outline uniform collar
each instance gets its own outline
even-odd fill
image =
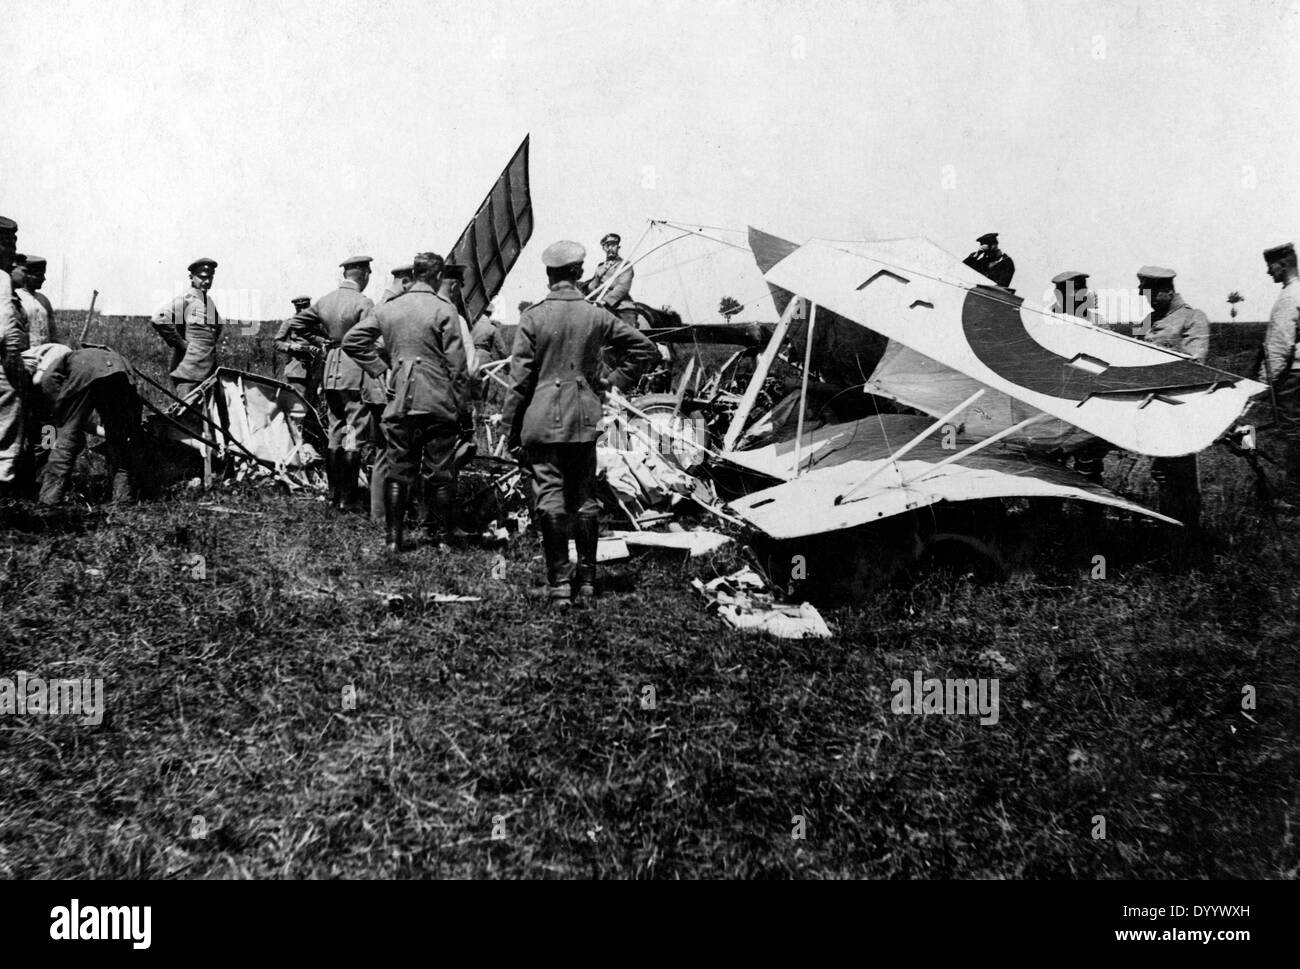
[[[348,289],[360,292],[360,289],[357,283],[353,280],[345,278],[340,283],[339,289]]]
[[[190,286],[187,295],[193,296],[206,302],[207,297],[206,293],[192,286]]]
[[[1168,310],[1168,313],[1171,314],[1176,311],[1187,307],[1187,305],[1180,293],[1175,293],[1170,302]]]
[[[574,283],[566,280],[554,284],[550,288],[547,299],[578,300],[583,299],[583,294],[579,291]]]
[[[423,292],[438,295],[432,287],[427,282],[417,281],[407,290],[407,293],[416,292]]]

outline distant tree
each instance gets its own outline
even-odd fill
[[[744,309],[743,305],[733,297],[728,296],[723,296],[719,305],[719,313],[728,321]]]
[[[1230,317],[1233,319],[1237,318],[1238,312],[1235,304],[1244,302],[1244,299],[1238,291],[1231,291],[1227,297],[1227,301],[1230,306]]]

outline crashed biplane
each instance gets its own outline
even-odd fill
[[[1231,429],[1264,385],[1196,362],[1186,355],[1108,331],[1081,320],[1028,306],[1010,290],[999,288],[924,237],[847,244],[815,241],[800,246],[751,228],[750,244],[782,317],[750,383],[754,393],[798,315],[798,296],[810,304],[802,336],[809,360],[819,326],[838,343],[835,361],[860,375],[860,391],[924,414],[884,413],[804,432],[802,413],[793,438],[746,450],[738,448],[750,414],[748,392],[730,425],[719,460],[776,482],[729,502],[729,511],[773,539],[786,540],[847,529],[943,502],[1022,497],[1058,497],[1093,502],[1173,522],[1070,471],[1057,459],[1099,439],[1118,448],[1158,458],[1200,452]]]

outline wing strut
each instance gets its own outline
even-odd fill
[[[936,420],[919,434],[891,455],[889,461],[881,463],[864,478],[846,492],[835,499],[834,504],[838,505],[852,497],[887,467],[896,466],[898,460],[917,446],[983,395],[985,389],[980,389],[954,408]]]

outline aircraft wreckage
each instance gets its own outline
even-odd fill
[[[663,365],[627,397],[610,393],[599,457],[607,511],[633,533],[662,526],[688,507],[748,531],[754,543],[787,543],[872,528],[871,555],[914,558],[939,532],[932,522],[945,510],[986,507],[997,500],[1065,499],[1095,504],[1177,525],[1175,521],[1109,490],[1066,467],[1070,455],[1099,443],[1136,454],[1165,458],[1200,452],[1229,433],[1266,385],[1200,364],[1182,354],[1070,317],[1027,305],[924,237],[849,243],[812,240],[800,245],[752,228],[746,240],[781,318],[776,324],[682,324],[676,314],[637,304],[644,324],[661,350]],[[318,490],[322,478],[311,469],[319,426],[289,420],[287,388],[264,377],[222,370],[207,389],[199,444],[291,486]],[[461,313],[471,327],[501,288],[533,231],[526,137],[453,247],[452,258],[468,267]],[[505,454],[504,442],[490,415],[463,453],[464,471],[478,471],[482,485],[467,489],[480,507],[465,510],[491,533],[526,518],[527,470]],[[712,238],[701,228],[654,220],[624,260],[631,266],[680,238]],[[508,381],[508,361],[481,366],[489,403]],[[710,542],[666,538],[632,543],[695,549]],[[679,234],[637,254],[656,226]],[[890,527],[929,519],[929,533]]]

